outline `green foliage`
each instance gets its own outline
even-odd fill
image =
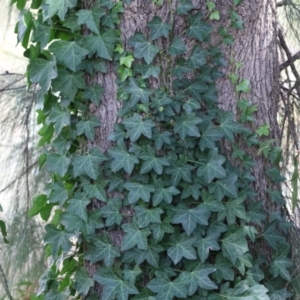
[[[204,299],[269,299],[283,287],[285,282],[290,280],[288,252],[280,248],[287,244],[281,229],[287,226],[283,216],[263,210],[261,200],[256,197],[251,169],[256,163],[239,145],[246,144],[263,158],[274,164],[274,151],[271,140],[260,141],[260,136],[268,136],[269,128],[267,124],[254,131],[235,121],[234,115],[218,108],[215,81],[221,76],[219,68],[225,65],[220,50],[209,44],[213,28],[206,20],[219,20],[219,13],[214,2],[206,2],[211,18],[203,17],[190,0],[181,0],[173,14],[180,14],[185,21],[184,37],[172,37],[174,24],[166,22],[156,15],[148,24],[149,38],[141,32],[135,32],[128,41],[129,51],[121,44],[118,23],[119,14],[123,12],[123,1],[98,0],[96,6],[82,8],[77,1],[66,0],[60,1],[46,0],[42,7],[43,20],[38,17],[33,21],[40,24],[34,30],[53,24],[61,29],[63,38],[53,41],[54,37],[49,37],[50,46],[45,50],[46,42],[33,34],[34,41],[40,50],[30,64],[28,79],[33,83],[39,83],[44,100],[38,121],[42,124],[40,146],[50,143],[46,159],[46,166],[53,176],[46,193],[36,198],[28,215],[39,215],[48,220],[53,205],[58,205],[53,217],[46,227],[45,245],[54,262],[41,281],[46,299],[76,299],[88,295],[89,299],[98,299],[100,295],[92,296],[95,281],[103,287],[101,299]],[[100,72],[105,76],[107,70],[116,70],[121,79],[118,83],[118,97],[123,106],[119,113],[122,118],[109,137],[113,145],[104,154],[97,146],[96,132],[103,120],[89,114],[89,104],[100,105],[103,89],[101,85],[86,84]],[[238,103],[241,121],[252,128],[253,113],[257,110],[244,99]],[[283,180],[276,165],[264,170],[270,181],[268,201],[278,195],[270,188]],[[235,74],[230,74],[237,93],[249,93],[251,83],[246,79],[239,81]],[[257,244],[266,243],[273,249],[274,261],[270,264],[269,257],[263,257]],[[242,22],[233,8],[242,1],[235,1],[229,12],[233,27],[242,28]],[[222,152],[224,140],[233,150],[233,157],[227,157]],[[221,34],[224,44],[231,43],[227,29],[223,27]],[[153,77],[166,84],[153,89]],[[188,53],[184,40],[189,40],[194,46]],[[81,266],[87,266],[88,262],[93,265],[92,275]],[[88,34],[81,36],[80,25],[86,26]],[[161,56],[168,67],[161,68]]]

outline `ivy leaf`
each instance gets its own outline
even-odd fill
[[[266,240],[269,246],[276,250],[277,250],[278,246],[281,245],[285,245],[287,244],[284,236],[280,234],[277,228],[277,224],[274,220],[273,222],[266,224],[265,229],[263,235],[264,239]]]
[[[189,0],[180,0],[178,5],[177,8],[177,13],[180,14],[188,14],[189,11],[195,8],[191,1]]]
[[[221,249],[220,248],[218,241],[220,234],[218,233],[212,232],[208,232],[208,234],[203,238],[199,239],[199,240],[196,245],[197,247],[197,252],[200,259],[202,263],[204,263],[208,257],[211,250],[213,251],[217,251]]]
[[[156,206],[158,205],[163,201],[170,204],[171,202],[172,204],[173,196],[176,195],[180,194],[180,191],[173,186],[168,187],[164,187],[163,184],[161,184],[157,183],[156,185],[155,183],[155,192],[152,199],[153,205]]]
[[[94,103],[94,104],[98,106],[100,104],[102,95],[103,93],[103,89],[98,83],[96,86],[92,87],[86,88],[83,94],[83,98],[89,100]]]
[[[289,271],[287,270],[293,266],[293,264],[288,258],[286,255],[280,255],[274,260],[272,260],[270,269],[272,273],[272,274],[275,278],[279,275],[284,279],[288,281],[291,281],[291,277]]]
[[[124,279],[130,283],[133,284],[136,282],[137,275],[138,277],[142,272],[142,271],[139,266],[136,265],[133,269],[134,270],[130,269],[127,269],[123,270]]]
[[[63,96],[70,100],[71,101],[73,101],[78,90],[79,89],[84,89],[86,86],[85,82],[83,78],[83,73],[81,72],[70,72],[66,70],[59,70],[58,73],[58,77],[52,81],[53,92],[61,92]]]
[[[190,26],[188,30],[187,29],[187,34],[188,36],[197,40],[201,42],[205,41],[212,31],[212,30],[211,26],[206,23],[201,21],[201,16],[198,14],[196,14],[189,17],[189,24]]]
[[[44,240],[46,245],[50,243],[52,248],[51,251],[52,255],[55,259],[57,256],[58,252],[60,248],[64,251],[67,252],[69,251],[72,245],[70,241],[70,239],[72,235],[69,233],[67,233],[58,229],[52,224],[48,224],[45,226],[46,234]]]
[[[199,137],[200,135],[199,131],[196,125],[202,122],[202,118],[201,120],[200,118],[195,116],[195,114],[190,114],[192,115],[186,115],[178,117],[175,117],[175,121],[174,132],[179,134],[180,138],[183,140],[187,137],[185,136]]]
[[[233,266],[229,261],[229,260],[224,257],[223,257],[222,253],[219,253],[216,257],[215,263],[214,266],[216,269],[212,276],[213,277],[218,281],[216,282],[221,282],[224,280],[234,281],[234,275]]]
[[[128,300],[130,294],[138,294],[138,291],[135,286],[132,285],[124,281],[115,274],[111,268],[103,267],[98,268],[98,272],[93,275],[94,279],[104,287],[103,289],[102,298],[107,300],[111,299],[124,300]]]
[[[66,174],[71,161],[70,158],[66,157],[65,155],[61,155],[53,153],[51,153],[47,155],[46,164],[47,162],[47,167],[48,171],[51,171],[57,174],[62,177]]]
[[[173,56],[177,56],[186,52],[186,47],[181,37],[176,37],[172,40],[171,44],[167,50],[168,53]]]
[[[35,42],[39,42],[42,50],[43,49],[47,46],[47,45],[53,33],[53,31],[51,27],[47,25],[35,22],[34,21],[34,25],[35,29],[32,34],[32,41]]]
[[[172,233],[174,232],[174,228],[171,224],[171,220],[169,218],[165,218],[160,224],[151,224],[150,229],[152,230],[152,234],[155,240],[157,241],[161,241],[166,233]]]
[[[183,180],[187,182],[192,182],[191,177],[191,172],[195,167],[188,164],[186,164],[177,161],[177,162],[171,164],[171,166],[166,169],[165,173],[171,175],[171,183],[173,186],[177,186],[180,181]]]
[[[133,142],[139,139],[139,138],[142,134],[146,137],[150,139],[151,139],[152,135],[152,128],[155,127],[155,123],[153,121],[149,120],[143,120],[142,116],[136,113],[134,113],[133,117],[129,118],[123,120],[123,123],[128,132],[128,136],[129,136],[131,141]]]
[[[187,63],[188,63],[188,65],[195,69],[199,68],[205,65],[206,63],[207,51],[202,48],[203,47],[197,46],[193,49],[193,50],[191,55]]]
[[[39,86],[40,84],[42,91],[46,93],[49,89],[51,85],[51,80],[57,77],[58,76],[57,72],[56,63],[54,59],[49,61],[41,58],[36,58],[31,61],[29,68],[29,80],[33,83],[39,83]]]
[[[247,213],[250,220],[248,222],[255,223],[261,226],[262,225],[262,221],[264,221],[266,217],[266,214],[263,209],[263,205],[261,201],[252,201],[248,203],[248,206]]]
[[[144,288],[143,288],[141,292],[140,291],[139,295],[133,297],[132,300],[156,300],[156,296],[155,298],[154,293],[150,292],[148,289]]]
[[[101,208],[102,215],[105,219],[106,217],[106,226],[111,226],[115,224],[120,225],[123,219],[123,217],[121,213],[120,214],[120,210],[122,206],[122,201],[119,199],[110,199],[107,204]]]
[[[147,228],[141,230],[136,226],[133,224],[126,223],[128,224],[123,224],[121,227],[126,233],[122,240],[121,245],[121,251],[124,251],[135,247],[135,246],[139,249],[143,250],[147,250],[148,247],[147,236],[151,234],[151,231]]]
[[[219,129],[214,127],[210,121],[208,122],[205,121],[200,124],[200,126],[201,136],[199,144],[200,148],[202,151],[207,148],[210,149],[215,149],[215,142],[220,140],[224,135]]]
[[[66,210],[66,212],[67,212],[74,215],[78,217],[84,221],[87,222],[88,218],[87,213],[87,207],[86,207],[91,201],[85,198],[81,195],[76,195],[75,198],[70,199],[68,202],[68,206]]]
[[[70,41],[58,40],[60,41],[55,41],[49,46],[48,50],[53,53],[59,63],[62,63],[74,72],[78,70],[78,67],[83,59],[89,52],[85,49],[77,45],[78,44],[74,41]]]
[[[197,169],[197,175],[200,177],[204,177],[205,181],[209,184],[213,179],[218,178],[222,178],[226,177],[226,172],[224,168],[222,166],[225,161],[226,161],[226,157],[223,156],[218,154],[218,150],[216,148],[214,149],[209,151],[208,156],[200,160],[200,162],[198,162],[202,165]]]
[[[107,183],[108,182],[101,180],[102,181],[91,183],[87,183],[89,184],[84,185],[84,190],[85,194],[88,199],[95,198],[99,200],[99,201],[106,202],[106,193],[104,189]]]
[[[45,3],[49,5],[48,10],[48,14],[50,18],[57,14],[61,20],[65,20],[65,16],[69,8],[72,8],[76,6],[77,4],[77,0],[62,0],[58,1],[54,0],[46,0],[46,2]]]
[[[119,146],[118,146],[108,150],[109,155],[114,159],[111,163],[111,168],[113,172],[116,172],[123,168],[128,174],[131,174],[133,170],[134,166],[134,165],[139,163],[139,161],[137,157],[128,153],[123,147]]]
[[[68,198],[68,190],[65,189],[64,186],[62,186],[56,183],[55,183],[51,185],[51,190],[52,190],[49,196],[49,202],[52,203],[59,203],[59,204],[62,208],[65,202]]]
[[[143,35],[143,34],[139,32],[132,36],[129,40],[129,46],[133,47],[134,49],[134,56],[139,59],[144,58],[145,61],[149,66],[153,60],[155,56],[159,51],[158,47],[151,44],[151,42],[147,41]]]
[[[162,246],[156,245],[150,245],[146,251],[141,250],[137,251],[135,260],[138,265],[142,264],[145,260],[151,265],[157,268],[159,268],[159,253],[165,250],[164,249]]]
[[[53,290],[51,291],[46,294],[44,299],[47,300],[66,300],[66,294],[65,296],[62,292],[58,291],[55,291]]]
[[[183,183],[182,186],[184,188],[181,194],[181,199],[185,199],[190,197],[191,196],[196,200],[198,200],[201,192],[200,193],[201,189],[202,186],[199,184],[193,184]]]
[[[186,284],[188,291],[188,295],[191,296],[197,292],[198,288],[198,287],[205,290],[213,290],[218,288],[218,286],[207,276],[215,271],[215,269],[211,267],[202,266],[202,267],[194,269],[192,272],[189,272],[185,271],[180,274],[179,279],[181,279]]]
[[[93,264],[97,262],[104,261],[105,266],[110,267],[112,266],[116,257],[120,257],[120,252],[118,248],[112,245],[109,237],[106,233],[103,233],[93,242],[93,246],[89,247],[84,256],[84,259],[89,260],[91,264]]]
[[[155,190],[153,186],[151,185],[146,185],[138,183],[132,182],[127,182],[124,184],[124,188],[129,191],[128,198],[129,203],[132,204],[136,202],[140,199],[141,199],[146,202],[149,202],[150,200],[150,193],[154,192]]]
[[[154,140],[155,146],[157,150],[161,150],[164,144],[170,145],[171,143],[170,137],[172,136],[172,133],[168,131],[158,132],[160,131],[154,130],[153,138]]]
[[[175,297],[182,298],[186,299],[187,295],[187,289],[184,282],[180,279],[178,278],[173,281],[170,281],[164,278],[154,278],[148,283],[147,287],[152,291],[156,293],[157,293],[157,295],[154,299],[161,300],[173,300]]]
[[[222,243],[222,251],[223,255],[227,258],[234,264],[239,256],[241,256],[246,253],[249,249],[248,250],[248,246],[243,229],[239,229],[239,230],[232,232],[229,231],[221,241]]]
[[[162,209],[158,208],[147,209],[144,207],[140,206],[136,206],[134,209],[136,213],[136,215],[138,219],[138,224],[140,228],[149,227],[147,226],[151,223],[161,223],[161,217],[160,215],[164,212]]]
[[[139,158],[145,161],[141,167],[140,174],[143,174],[148,173],[153,169],[157,174],[161,175],[163,172],[163,166],[168,166],[170,165],[167,158],[163,157],[158,157],[155,155],[155,151],[153,149],[149,144],[147,147],[147,152],[145,153],[140,153]]]
[[[130,78],[130,83],[126,88],[125,86],[124,91],[130,94],[131,94],[130,101],[135,105],[140,101],[143,103],[147,103],[149,102],[149,98],[152,93],[152,91],[148,90],[149,89],[139,87],[136,82],[133,78]]]
[[[166,37],[166,39],[169,35],[169,31],[171,30],[172,26],[163,22],[162,21],[160,17],[155,16],[151,21],[147,23],[147,25],[150,29],[150,36],[151,40],[154,40],[162,36]]]
[[[55,133],[58,135],[61,131],[64,126],[66,126],[70,125],[70,111],[66,110],[68,109],[63,109],[57,106],[54,106],[51,110],[49,116],[48,115],[48,120],[54,124]]]
[[[87,175],[91,178],[95,180],[98,178],[99,174],[99,168],[100,170],[99,164],[107,160],[107,159],[101,151],[97,148],[92,148],[87,154],[83,155],[76,155],[72,157],[72,161],[74,176],[76,177],[80,175]]]
[[[208,225],[208,219],[210,216],[210,211],[209,211],[202,207],[202,205],[198,205],[197,207],[189,209],[186,205],[177,205],[179,206],[175,209],[174,209],[176,213],[172,221],[173,224],[182,224],[183,228],[188,236],[195,230],[197,224],[204,225]]]
[[[107,30],[98,35],[89,35],[86,37],[85,44],[86,48],[90,51],[90,56],[94,55],[95,54],[100,57],[108,60],[112,60],[114,50],[116,42],[119,40],[115,30]]]
[[[157,79],[158,79],[161,71],[159,66],[151,65],[141,64],[137,66],[136,66],[134,71],[142,75],[142,78],[145,79],[150,78],[151,76]]]
[[[100,126],[101,124],[97,117],[96,116],[92,116],[91,118],[85,121],[80,121],[76,124],[77,132],[78,135],[85,134],[86,138],[92,141],[94,140],[95,132],[95,128]]]
[[[76,14],[78,17],[78,25],[81,25],[86,24],[87,27],[93,32],[97,34],[99,34],[100,20],[100,18],[106,14],[105,11],[100,8],[96,6],[91,10],[87,10],[83,9],[78,11]]]
[[[87,295],[90,289],[90,288],[94,286],[94,280],[91,278],[89,276],[86,270],[82,266],[75,274],[75,278],[74,276],[75,282],[75,287],[78,293],[84,296]]]
[[[238,177],[235,173],[231,173],[226,178],[218,180],[209,188],[211,193],[213,191],[218,201],[220,201],[226,196],[233,198],[237,198],[237,193],[236,182]]]
[[[168,248],[167,253],[168,255],[172,260],[175,265],[180,261],[183,257],[190,260],[195,260],[197,257],[195,249],[193,246],[196,240],[196,238],[191,238],[184,234],[180,234],[182,235],[176,235],[171,242],[174,245]]]
[[[236,133],[240,133],[243,129],[242,125],[241,125],[238,123],[233,121],[234,115],[233,117],[233,113],[229,112],[225,112],[221,114],[220,119],[220,123],[219,128],[224,134],[226,138],[233,142],[234,140],[234,134]]]

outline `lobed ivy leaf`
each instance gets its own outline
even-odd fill
[[[97,54],[97,57],[98,56],[107,60],[112,60],[115,46],[119,39],[115,30],[110,30],[110,29],[103,32],[102,32],[98,35],[88,35],[85,39],[85,45],[87,50],[88,48],[90,56]]]
[[[133,269],[127,269],[123,270],[124,279],[130,283],[131,284],[135,284],[137,277],[143,272],[137,264]]]
[[[83,94],[83,98],[89,100],[93,103],[98,106],[100,104],[102,95],[103,93],[103,89],[98,83],[96,86],[85,89]]]
[[[234,121],[233,118],[234,118],[233,113],[229,112],[225,112],[221,114],[219,121],[220,123],[219,128],[224,134],[226,138],[233,142],[234,140],[234,134],[242,132],[244,128],[243,127],[242,125]]]
[[[183,38],[178,37],[174,37],[168,49],[167,50],[168,53],[173,56],[177,56],[186,52],[187,49],[182,39]]]
[[[76,216],[86,222],[88,221],[87,210],[87,206],[91,201],[87,199],[80,194],[78,195],[68,201],[68,206],[66,210],[66,212]]]
[[[48,120],[52,123],[54,123],[54,129],[56,134],[58,135],[61,131],[64,126],[66,126],[70,125],[70,113],[67,109],[61,108],[57,106],[52,107],[52,108],[48,117]]]
[[[49,46],[48,50],[53,53],[59,63],[62,63],[74,72],[78,70],[78,67],[83,59],[89,52],[89,51],[79,46],[78,45],[75,41],[70,41],[58,40],[60,41],[55,41]]]
[[[93,240],[93,245],[89,248],[87,250],[84,256],[84,259],[89,260],[91,264],[93,264],[97,262],[104,261],[105,266],[110,267],[112,266],[116,257],[120,257],[120,253],[119,249],[111,244],[111,242],[110,238],[106,233],[102,233],[94,242]]]
[[[189,11],[195,8],[193,4],[190,0],[180,0],[178,5],[177,8],[177,13],[180,14],[188,14]]]
[[[220,247],[218,242],[220,235],[220,233],[212,232],[208,232],[206,236],[203,238],[199,239],[199,240],[196,244],[197,248],[197,252],[200,259],[202,263],[204,263],[208,257],[210,251],[216,251],[220,250]]]
[[[218,286],[207,276],[210,274],[214,272],[215,270],[214,268],[203,265],[204,266],[197,267],[192,271],[191,272],[185,271],[180,274],[179,279],[181,279],[185,283],[188,290],[188,295],[191,296],[195,294],[199,287],[200,288],[206,290],[211,290],[218,289]]]
[[[148,88],[143,88],[138,86],[135,79],[131,78],[130,79],[130,84],[126,87],[123,90],[131,95],[130,100],[134,106],[135,105],[140,101],[143,103],[147,103],[149,102],[149,98],[152,93],[153,92],[147,89]]]
[[[46,164],[47,162],[47,167],[48,171],[51,171],[58,175],[62,177],[66,174],[69,166],[72,160],[64,155],[61,155],[53,153],[51,153],[47,155]]]
[[[122,120],[124,125],[127,130],[127,136],[131,138],[129,139],[133,142],[139,139],[141,135],[143,135],[148,138],[151,139],[152,135],[152,128],[155,127],[155,123],[153,121],[149,120],[143,120],[142,116],[136,113],[134,113],[133,117]]]
[[[74,278],[75,282],[74,284],[77,292],[82,295],[84,296],[87,295],[90,289],[90,288],[94,286],[94,280],[91,278],[89,276],[86,270],[82,267],[75,273],[75,277]]]
[[[41,49],[44,49],[52,36],[53,32],[52,27],[51,27],[48,25],[42,24],[38,22],[34,22],[34,24],[35,30],[33,30],[32,37],[32,41],[40,43]]]
[[[137,251],[135,255],[135,259],[136,263],[140,265],[141,264],[146,260],[150,265],[155,267],[158,268],[159,266],[159,260],[160,258],[159,253],[165,250],[164,249],[162,246],[156,245],[150,245],[147,250],[141,250]]]
[[[147,228],[143,229],[139,229],[138,227],[133,224],[127,223],[128,224],[123,224],[121,227],[126,233],[122,240],[121,245],[121,251],[129,250],[130,249],[135,247],[135,246],[139,249],[143,250],[147,250],[148,247],[147,236],[151,234],[151,231]]]
[[[282,254],[277,257],[271,262],[271,266],[270,271],[271,269],[272,274],[275,278],[279,275],[284,279],[288,281],[291,281],[291,276],[289,271],[287,270],[291,268],[293,264],[290,260],[286,255],[286,253],[283,253],[283,256]]]
[[[93,276],[96,281],[103,286],[103,290],[102,297],[105,300],[113,299],[122,300],[127,300],[129,299],[129,295],[134,294],[138,294],[138,291],[135,286],[128,283],[124,281],[118,276],[115,274],[111,268],[104,267],[100,267],[97,272]]]
[[[215,195],[218,201],[220,201],[226,196],[233,198],[237,198],[237,190],[236,183],[238,176],[234,173],[230,173],[227,177],[227,178],[217,180],[214,184],[209,187],[210,192],[214,192]]]
[[[172,204],[173,196],[176,195],[180,194],[180,191],[173,186],[168,187],[164,187],[163,184],[161,184],[157,183],[156,185],[155,183],[155,192],[152,199],[153,205],[156,206],[158,205],[163,201],[170,204],[171,202]]]
[[[183,140],[188,136],[195,137],[199,137],[200,133],[196,125],[200,124],[203,120],[201,119],[194,114],[190,114],[192,115],[187,115],[176,117],[175,116],[175,121],[174,132],[179,134],[180,138]]]
[[[149,226],[149,224],[154,223],[161,223],[161,214],[165,212],[162,209],[158,208],[147,209],[147,208],[140,206],[135,206],[135,208],[134,209],[138,220],[138,224],[140,228],[144,228]]]
[[[145,61],[149,66],[153,60],[155,56],[159,51],[159,47],[155,46],[145,38],[143,34],[139,32],[136,32],[129,40],[129,46],[133,47],[134,49],[134,54],[135,58],[139,59],[144,58]]]
[[[129,191],[128,197],[128,201],[131,205],[141,199],[142,200],[146,202],[149,202],[150,200],[150,194],[155,191],[154,187],[151,185],[147,185],[139,183],[131,182],[127,182],[124,184],[124,188]]]
[[[158,38],[163,36],[167,38],[169,35],[169,31],[171,30],[172,26],[163,22],[162,21],[160,17],[156,16],[151,20],[151,21],[147,23],[147,25],[150,29],[150,36],[151,40],[154,40]]]
[[[151,76],[157,79],[158,79],[161,71],[159,66],[143,64],[139,64],[141,65],[136,66],[134,71],[137,73],[141,74],[143,79],[146,79],[151,77]]]
[[[72,8],[76,6],[77,4],[77,0],[62,0],[58,1],[54,0],[45,0],[45,2],[48,6],[47,12],[48,10],[48,15],[50,18],[57,14],[61,20],[64,20],[67,12],[69,8]]]
[[[194,170],[195,167],[191,165],[183,163],[179,161],[178,161],[171,163],[171,166],[166,169],[165,173],[171,175],[171,184],[176,187],[181,180],[188,182],[192,182],[191,177],[191,171]]]
[[[197,207],[193,208],[189,208],[185,205],[181,204],[174,209],[176,213],[172,220],[173,225],[174,224],[182,224],[183,228],[188,236],[190,236],[196,228],[197,223],[198,224],[203,225],[208,225],[208,219],[210,216],[210,211],[209,211],[201,206],[203,205],[198,205]]]
[[[72,235],[71,234],[64,231],[62,231],[56,228],[55,225],[51,224],[47,224],[45,227],[46,233],[44,240],[45,244],[51,244],[51,252],[53,257],[56,258],[60,249],[64,250],[62,251],[68,252],[70,249],[72,245],[70,241],[70,239]]]
[[[196,238],[189,237],[185,234],[180,234],[179,236],[177,233],[175,238],[173,235],[173,239],[171,241],[172,246],[169,247],[167,251],[168,256],[170,257],[175,265],[182,260],[183,257],[189,260],[195,260],[197,257],[195,249],[193,246],[196,240]]]
[[[88,185],[84,185],[84,189],[85,195],[88,199],[95,198],[102,202],[106,202],[106,193],[105,189],[104,189],[107,183],[106,181],[100,180],[102,181],[91,183],[86,184]]]
[[[29,80],[33,83],[38,83],[41,87],[42,90],[45,94],[50,88],[51,84],[51,80],[56,78],[58,76],[55,59],[51,60],[47,60],[40,58],[36,58],[31,61],[31,62],[29,66]]]
[[[155,294],[151,292],[151,291],[146,288],[143,288],[139,294],[138,295],[133,297],[132,300],[156,300]]]
[[[187,35],[190,37],[195,39],[201,42],[204,42],[208,37],[211,34],[212,30],[211,26],[209,25],[205,22],[201,21],[201,15],[197,14],[193,15],[192,14],[189,18],[189,26],[190,26],[187,31]]]
[[[218,253],[216,257],[214,266],[216,269],[212,276],[218,283],[224,281],[222,280],[226,280],[233,281],[235,276],[232,263],[230,263],[228,259],[223,256],[222,253]]]
[[[275,250],[277,250],[279,245],[287,245],[285,237],[277,230],[277,225],[276,221],[272,221],[274,222],[268,223],[266,224],[264,230],[263,236],[269,246]]]
[[[149,289],[157,294],[155,298],[157,300],[172,300],[176,297],[178,298],[182,298],[186,299],[187,295],[187,289],[184,281],[178,278],[173,281],[169,281],[168,279],[162,278],[154,278],[146,285]]]
[[[205,65],[206,64],[207,52],[206,50],[199,46],[195,46],[189,59],[187,62],[187,64],[191,67],[195,69],[197,69]]]
[[[120,146],[119,146],[109,149],[108,151],[109,155],[114,159],[111,163],[111,168],[113,172],[116,172],[123,168],[128,174],[131,174],[133,170],[135,164],[138,164],[139,162],[138,158],[134,155],[128,153],[127,150]]]
[[[164,237],[165,233],[172,233],[174,232],[174,228],[171,224],[171,219],[167,218],[165,218],[161,223],[157,224],[151,224],[150,227],[151,231],[152,229],[152,234],[155,240],[157,241],[161,241]]]
[[[61,206],[62,208],[65,202],[68,198],[68,190],[65,189],[65,187],[57,183],[55,183],[51,185],[51,192],[49,196],[49,203],[57,203]]]
[[[83,73],[81,72],[70,72],[66,70],[59,70],[58,72],[58,76],[57,78],[53,80],[52,84],[53,92],[61,92],[62,95],[71,101],[73,101],[78,90],[79,89],[84,89],[86,86],[85,82],[83,78]]]
[[[122,201],[119,199],[109,199],[106,205],[101,208],[102,215],[105,219],[106,217],[106,226],[111,226],[115,224],[120,225],[123,219],[123,217],[121,213],[120,214],[120,210],[122,206]]]
[[[158,157],[155,155],[155,151],[153,149],[149,144],[147,147],[147,152],[141,153],[138,157],[143,160],[146,161],[142,164],[141,168],[140,173],[141,174],[149,173],[153,168],[157,174],[161,175],[163,172],[163,166],[168,166],[170,165],[168,159],[164,157]]]
[[[171,140],[170,138],[172,135],[172,133],[168,131],[159,132],[159,131],[154,129],[154,132],[153,137],[155,146],[157,150],[161,150],[164,144],[169,145],[171,144]]]
[[[92,141],[94,140],[95,134],[95,128],[100,126],[101,124],[97,117],[96,116],[92,116],[92,117],[85,121],[80,121],[76,124],[77,134],[79,135],[83,134],[87,137],[86,138]]]
[[[106,12],[102,9],[99,7],[95,6],[92,10],[87,10],[83,9],[78,11],[76,14],[78,17],[78,25],[81,25],[86,24],[87,28],[88,28],[93,32],[97,34],[99,34],[100,20],[100,18],[106,14]]]
[[[207,122],[208,121],[203,121],[199,126],[201,134],[200,143],[199,141],[199,146],[201,150],[202,151],[207,148],[210,149],[215,149],[215,142],[220,140],[224,135],[220,129],[216,128],[212,125],[211,121]]]
[[[101,151],[97,148],[92,148],[87,154],[83,155],[75,155],[72,157],[72,161],[74,176],[76,177],[80,175],[87,175],[91,178],[95,180],[97,179],[99,175],[99,171],[100,167],[99,164],[107,160],[107,159]]]

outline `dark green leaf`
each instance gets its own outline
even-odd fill
[[[87,216],[87,207],[86,207],[91,201],[85,198],[81,195],[77,195],[77,197],[73,198],[68,201],[68,206],[66,210],[66,212],[67,212],[76,216],[77,216],[84,221],[87,222],[88,217]]]
[[[64,126],[66,126],[70,125],[70,113],[67,109],[63,109],[57,106],[54,106],[51,110],[49,116],[48,115],[48,120],[54,124],[55,133],[58,135],[61,131]]]
[[[94,280],[91,278],[89,276],[86,270],[83,267],[75,273],[75,287],[78,293],[84,296],[87,295],[91,287],[94,286]]]
[[[167,50],[170,55],[175,56],[185,53],[187,49],[181,37],[176,37],[172,40],[171,44]]]
[[[150,29],[150,37],[153,41],[154,40],[162,36],[167,37],[169,36],[169,31],[171,30],[172,26],[163,22],[162,21],[160,17],[155,16],[151,21],[147,23],[147,25]]]
[[[201,21],[201,16],[198,14],[194,14],[196,15],[191,15],[189,18],[189,24],[190,26],[188,30],[187,29],[187,34],[188,36],[197,40],[201,42],[205,41],[212,31],[212,30],[211,26],[206,23]]]
[[[199,137],[200,135],[199,131],[196,125],[202,122],[200,118],[195,116],[195,114],[190,114],[192,115],[188,115],[177,117],[176,116],[175,121],[174,132],[179,134],[180,138],[183,140],[187,137],[185,136]]]
[[[105,219],[106,217],[106,226],[111,226],[115,224],[120,225],[122,221],[123,217],[120,212],[121,206],[122,208],[122,201],[118,199],[109,199],[107,205],[101,208],[102,215]]]
[[[83,98],[89,100],[94,103],[94,104],[98,106],[100,104],[102,95],[103,93],[103,89],[98,83],[96,86],[92,87],[90,87],[84,91],[83,96]]]
[[[236,198],[237,196],[237,190],[236,183],[238,176],[234,173],[232,173],[228,175],[227,178],[221,179],[216,181],[210,190],[211,193],[213,191],[218,201],[220,201],[226,196],[233,198]]]
[[[208,233],[204,238],[199,239],[199,240],[196,244],[198,252],[199,257],[202,263],[205,262],[209,255],[209,252],[212,251],[216,251],[220,250],[220,247],[218,242],[220,235],[219,233],[209,232]]]
[[[50,18],[57,14],[61,20],[65,20],[65,16],[69,8],[72,8],[76,6],[77,4],[77,0],[62,0],[58,1],[54,0],[46,0],[45,3],[48,4],[47,11]]]
[[[199,68],[205,65],[206,63],[207,51],[202,48],[203,47],[197,46],[193,49],[193,50],[191,55],[187,63],[190,66],[195,69]]]
[[[149,102],[149,97],[152,93],[152,91],[151,91],[146,88],[139,87],[136,82],[133,78],[130,78],[130,83],[125,89],[124,87],[124,91],[130,94],[130,102],[132,102],[132,105],[136,105],[138,102],[147,103]]]
[[[169,187],[164,187],[164,186],[157,183],[155,186],[155,193],[154,193],[152,201],[153,201],[153,205],[155,206],[159,205],[162,201],[165,201],[167,203],[171,203],[173,199],[173,196],[176,195],[180,194],[180,191],[174,187],[173,186]]]
[[[138,219],[138,224],[140,228],[148,227],[150,223],[161,223],[161,215],[164,211],[162,209],[158,208],[147,209],[144,207],[140,206],[136,206],[134,209],[137,217]]]
[[[189,0],[180,0],[178,5],[177,8],[177,13],[180,14],[186,14],[191,10],[195,8],[191,1]]]
[[[69,158],[64,155],[60,155],[53,153],[51,153],[47,155],[47,169],[61,176],[62,177],[66,174],[71,161],[70,158]]]
[[[180,162],[175,162],[177,163],[172,163],[171,166],[166,169],[165,173],[171,175],[171,181],[173,186],[177,186],[178,183],[182,180],[186,181],[187,182],[192,182],[191,177],[191,172],[195,167],[188,164],[184,164]]]
[[[76,124],[77,132],[78,135],[84,134],[86,137],[88,139],[92,141],[94,140],[95,132],[95,128],[100,126],[101,124],[97,117],[96,116],[92,116],[91,118],[86,121],[80,121]]]
[[[76,14],[78,17],[78,24],[81,25],[86,24],[87,27],[93,32],[97,34],[99,34],[100,20],[100,18],[106,14],[105,11],[100,8],[96,6],[91,10],[87,10],[83,9],[78,11]]]
[[[146,202],[149,202],[150,200],[150,193],[154,192],[155,190],[153,186],[151,185],[146,185],[139,183],[131,182],[127,182],[124,184],[124,188],[129,191],[128,198],[129,203],[132,204],[136,202],[141,199]]]

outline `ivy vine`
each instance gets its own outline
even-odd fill
[[[41,125],[39,146],[46,150],[39,160],[53,176],[43,195],[35,197],[29,216],[39,215],[47,222],[45,240],[46,250],[53,263],[41,278],[38,292],[32,299],[58,300],[67,299],[100,299],[93,287],[98,283],[102,288],[102,299],[134,300],[143,299],[169,300],[174,299],[287,299],[291,294],[284,288],[291,279],[288,269],[291,265],[288,255],[289,249],[285,236],[290,225],[279,212],[266,212],[252,187],[254,179],[250,172],[256,162],[241,147],[241,141],[268,159],[273,167],[265,172],[272,182],[279,183],[283,180],[279,171],[280,149],[272,146],[272,140],[260,139],[269,135],[267,124],[254,131],[248,129],[257,108],[244,99],[238,102],[240,122],[236,122],[233,113],[219,109],[215,81],[224,75],[219,70],[225,63],[220,50],[209,41],[214,29],[209,23],[221,17],[214,1],[208,1],[202,12],[197,11],[190,0],[180,0],[174,15],[180,15],[187,21],[183,36],[173,36],[173,19],[165,22],[157,15],[147,24],[149,35],[137,32],[130,38],[128,50],[122,43],[119,26],[121,13],[131,1],[96,0],[89,5],[79,0],[31,0],[31,9],[26,9],[26,0],[12,0],[21,11],[17,26],[18,40],[26,48],[25,55],[30,61],[27,73],[29,84],[38,84],[40,88],[38,99],[40,105],[37,121]],[[114,146],[104,153],[97,147],[87,148],[87,140],[94,141],[96,129],[101,127],[101,120],[89,113],[89,104],[100,105],[104,88],[99,84],[91,85],[87,79],[99,73],[105,74],[112,64],[118,77],[118,100],[123,104],[119,114],[123,121],[117,123],[109,138]],[[235,8],[243,1],[234,0],[229,10],[232,28],[242,29],[242,21]],[[228,74],[237,92],[250,92],[249,80]],[[229,28],[221,27],[217,30],[223,43],[231,45],[233,41]],[[284,204],[280,192],[269,188],[268,197],[280,206]],[[272,250],[272,259],[263,255],[255,245],[264,241]],[[229,159],[222,151],[222,144],[225,140],[233,146],[233,156]],[[113,232],[121,232],[122,240],[119,246],[111,237]],[[192,40],[193,48],[188,51],[185,40]],[[151,1],[159,7],[163,1]],[[153,80],[161,84],[154,89]],[[96,200],[98,209],[92,206]],[[162,56],[165,64],[162,68]]]

